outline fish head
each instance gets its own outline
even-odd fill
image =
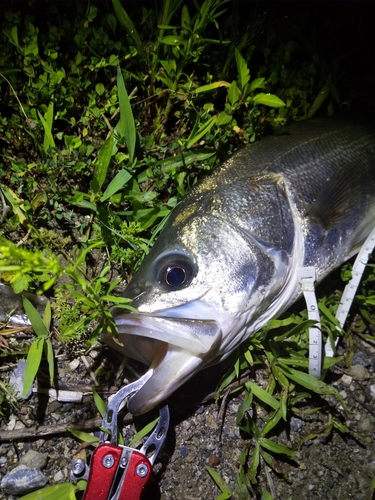
[[[277,278],[283,258],[256,238],[231,224],[210,206],[205,206],[209,201],[205,196],[205,202],[199,200],[184,204],[174,211],[154,246],[125,290],[125,296],[132,299],[132,306],[139,312],[130,313],[115,309],[114,314],[119,333],[116,343],[107,339],[109,343],[127,355],[151,367],[153,374],[146,383],[128,402],[129,411],[135,414],[145,413],[161,402],[198,371],[225,358],[249,333],[249,326],[260,315],[273,296],[273,289],[279,286]]]

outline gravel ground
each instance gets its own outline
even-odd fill
[[[355,354],[350,368],[345,370],[341,364],[330,375],[330,380],[342,395],[351,412],[347,414],[333,398],[314,402],[322,405],[322,410],[305,418],[292,418],[289,427],[279,428],[272,438],[278,442],[290,446],[296,453],[297,459],[279,462],[288,477],[287,481],[262,465],[259,484],[248,498],[260,498],[261,487],[267,487],[275,499],[345,499],[368,500],[373,498],[370,483],[375,476],[375,446],[373,438],[375,426],[375,348],[357,338],[355,344]],[[223,415],[210,397],[208,402],[203,402],[214,390],[220,375],[220,366],[200,373],[170,400],[171,424],[165,446],[158,459],[153,480],[144,496],[144,500],[213,499],[221,492],[206,470],[206,465],[212,466],[229,486],[234,486],[239,455],[248,441],[242,437],[236,425],[236,412],[241,400],[240,396],[228,400]],[[0,434],[0,479],[22,462],[28,467],[39,466],[50,484],[68,481],[71,462],[81,443],[63,430],[70,426],[85,426],[89,430],[96,428],[100,420],[90,392],[94,383],[86,366],[87,362],[93,369],[103,363],[108,373],[117,374],[121,372],[121,361],[107,349],[94,351],[83,359],[72,360],[62,349],[58,359],[60,388],[79,391],[83,394],[81,403],[57,401],[47,395],[35,393],[1,419]],[[326,437],[322,436],[310,439],[310,435],[319,434],[327,426],[329,408],[336,419],[350,428],[350,435],[334,431]],[[104,398],[121,384],[113,378],[107,383],[99,386]],[[147,422],[142,417],[135,424],[124,427],[126,440]],[[14,500],[18,498],[0,490],[0,499]],[[263,384],[261,369],[252,375],[259,384]],[[11,372],[5,371],[1,377],[6,380]],[[266,474],[271,478],[267,483]]]

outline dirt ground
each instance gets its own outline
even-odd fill
[[[375,445],[373,437],[375,428],[375,348],[357,338],[351,368],[345,369],[339,364],[329,375],[329,380],[341,394],[350,411],[346,413],[333,397],[312,402],[322,407],[318,413],[302,418],[292,417],[290,426],[280,427],[271,439],[289,446],[296,452],[296,460],[280,461],[288,481],[269,470],[265,464],[261,464],[260,481],[248,498],[261,498],[261,488],[265,486],[275,499],[284,500],[315,499],[340,500],[345,499],[368,500],[373,498],[370,481],[375,477]],[[206,470],[206,465],[212,466],[229,486],[234,487],[238,468],[238,458],[246,443],[236,424],[236,413],[242,395],[227,400],[224,413],[213,401],[213,395],[222,370],[220,366],[200,373],[174,395],[170,401],[171,423],[165,445],[154,467],[154,477],[143,498],[147,500],[214,499],[220,491]],[[66,348],[61,348],[58,357],[59,389],[68,391],[64,398],[82,397],[82,402],[58,401],[46,394],[34,392],[30,398],[1,418],[0,433],[0,479],[20,463],[28,463],[31,450],[43,455],[42,469],[50,484],[69,481],[70,464],[81,443],[66,431],[66,427],[76,427],[88,432],[97,430],[101,420],[92,398],[91,390],[95,383],[92,378],[92,370],[102,364],[111,376],[108,382],[99,381],[98,389],[104,399],[124,382],[118,378],[122,373],[121,359],[107,348],[94,350],[85,357],[72,358]],[[133,424],[128,414],[124,428],[125,442],[153,416],[142,417]],[[326,436],[320,434],[327,425],[329,411],[336,421],[347,426],[351,431],[348,435],[335,430]],[[0,491],[0,499],[14,500],[19,498]],[[135,379],[140,366],[134,365],[133,373],[127,372],[129,379]],[[9,368],[0,375],[6,380],[12,372]],[[261,372],[251,376],[261,384]],[[318,434],[313,440],[308,437]],[[44,381],[39,380],[39,388]]]

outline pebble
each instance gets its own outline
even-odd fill
[[[369,373],[367,369],[362,365],[360,364],[355,364],[357,365],[352,365],[349,367],[348,374],[355,380],[363,380],[369,378]]]
[[[18,400],[27,399],[31,394],[33,388],[30,388],[25,398],[23,397],[24,375],[26,364],[26,360],[20,360],[16,367],[14,369],[10,377],[9,384],[12,388],[13,392],[15,396]]]
[[[73,372],[77,369],[80,364],[80,360],[77,358],[73,360],[69,363],[69,369]]]
[[[35,468],[40,469],[44,468],[47,462],[48,457],[46,453],[41,453],[30,449],[20,460],[20,464],[24,465],[29,468]]]
[[[48,482],[48,478],[42,473],[40,469],[34,468],[29,468],[24,465],[19,465],[3,477],[1,484],[3,491],[11,495],[23,495],[44,487]]]
[[[342,383],[346,385],[350,386],[350,383],[351,385],[353,378],[348,375],[344,374],[341,378]]]
[[[374,427],[373,423],[369,417],[365,415],[364,417],[362,414],[362,418],[358,420],[357,427],[358,431],[361,432],[373,432],[374,428]]]
[[[291,430],[294,432],[296,432],[303,426],[303,422],[301,419],[294,417],[292,417],[290,423]]]
[[[368,357],[363,351],[359,351],[353,356],[352,363],[354,365],[361,365],[366,367],[371,365],[371,361]]]
[[[53,480],[56,483],[62,482],[65,478],[65,477],[62,471],[60,470],[54,475]]]
[[[220,464],[220,460],[218,456],[212,453],[209,457],[208,460],[209,465],[212,467],[218,466]]]

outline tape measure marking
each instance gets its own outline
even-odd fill
[[[320,379],[322,375],[322,340],[320,316],[316,298],[314,284],[316,277],[316,272],[314,267],[301,267],[297,269],[299,281],[306,301],[309,319],[316,321],[316,325],[309,328],[309,373]],[[347,317],[369,258],[375,247],[375,227],[362,246],[353,265],[352,273],[352,277],[345,288],[337,311],[336,316],[342,329]],[[337,338],[333,347],[328,337],[325,347],[325,356],[330,357],[335,356],[336,347],[339,339]]]

